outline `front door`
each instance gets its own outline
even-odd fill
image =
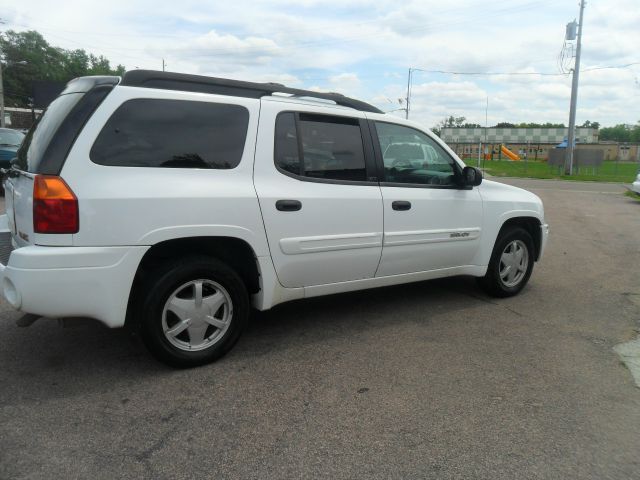
[[[384,218],[384,240],[382,257],[376,276],[382,276],[436,270],[471,265],[480,245],[482,218],[482,200],[477,188],[460,188],[456,182],[461,169],[452,157],[437,141],[425,133],[409,127],[385,122],[371,122],[378,141],[376,148],[380,168],[385,173],[381,183]]]

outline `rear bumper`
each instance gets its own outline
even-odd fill
[[[109,327],[119,327],[124,325],[129,294],[137,268],[144,254],[148,250],[148,246],[122,247],[54,247],[30,246],[16,249],[12,251],[7,265],[0,264],[0,287],[5,298],[14,308],[23,312],[52,318],[83,317],[96,319]]]

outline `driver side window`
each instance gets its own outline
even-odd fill
[[[384,166],[384,182],[432,185],[456,185],[456,177],[458,170],[454,160],[448,155],[440,145],[425,134],[412,128],[384,122],[376,122],[376,129],[382,154]]]

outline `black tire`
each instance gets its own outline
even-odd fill
[[[485,276],[477,279],[479,284],[485,292],[492,296],[505,298],[516,295],[525,287],[532,273],[535,256],[534,243],[530,234],[523,228],[514,226],[505,228],[500,234],[495,244],[489,264],[487,272]],[[506,285],[500,275],[500,267],[502,254],[509,244],[518,240],[526,247],[528,256],[528,263],[525,271],[516,285]]]
[[[199,366],[215,361],[227,353],[237,342],[248,322],[250,306],[247,290],[243,282],[236,272],[224,263],[214,258],[203,256],[193,256],[168,262],[149,275],[151,278],[143,287],[140,317],[140,334],[143,341],[152,354],[159,360],[173,367],[184,368]],[[163,324],[163,313],[165,306],[174,293],[184,285],[197,280],[208,280],[222,286],[231,300],[230,318],[226,331],[210,346],[202,350],[194,351],[186,351],[172,344],[164,333]]]

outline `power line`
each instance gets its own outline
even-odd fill
[[[556,72],[478,72],[453,71],[412,68],[412,71],[417,71],[427,73],[447,74],[456,75],[483,76],[568,76],[570,72],[564,72],[560,73]],[[627,64],[596,67],[592,67],[580,70],[581,73],[584,72],[609,69],[624,69],[636,65],[640,65],[640,62],[633,62]]]
[[[415,68],[411,70],[429,73],[447,74],[456,75],[483,76],[552,76],[565,76],[568,75],[564,73],[542,72],[472,72],[456,71],[434,70],[429,70],[417,69]]]
[[[622,69],[630,67],[636,65],[640,65],[640,62],[633,62],[627,64],[610,66],[594,67],[589,68],[585,69],[581,69],[580,72],[586,72],[599,70],[610,69]]]

